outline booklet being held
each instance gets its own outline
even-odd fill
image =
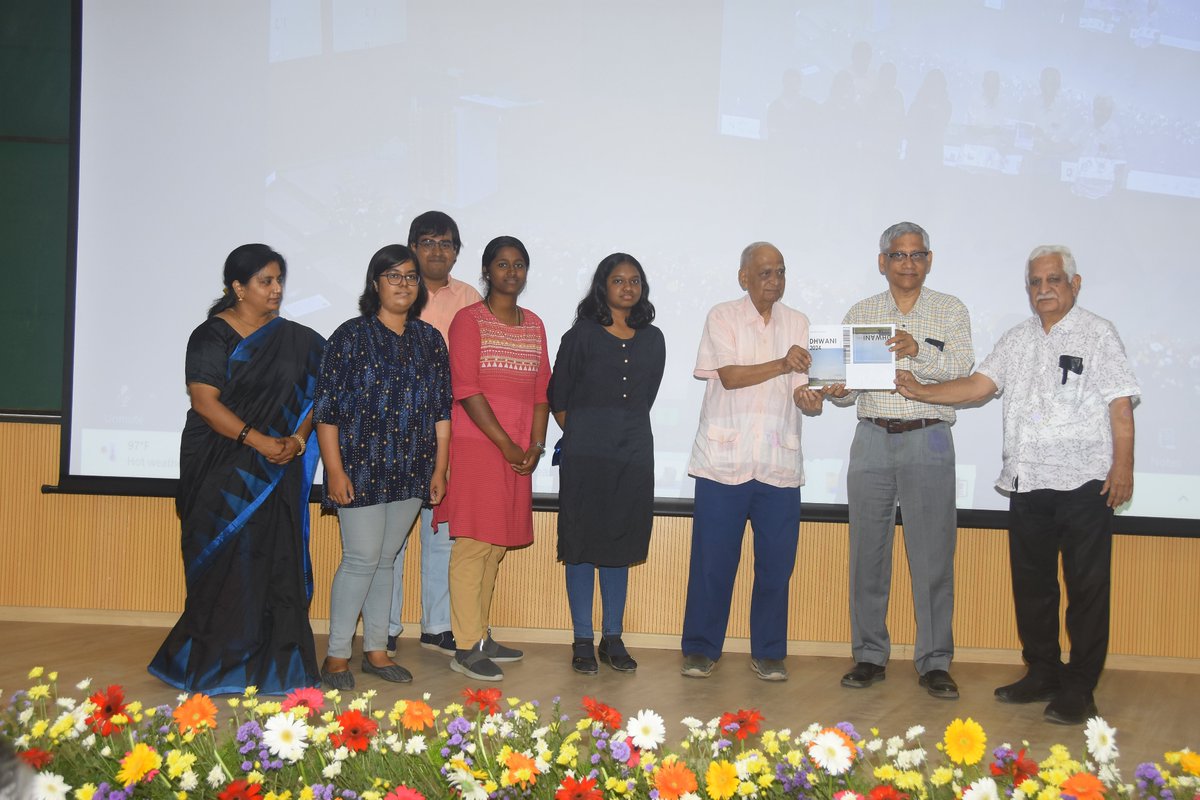
[[[895,335],[895,325],[812,325],[809,332],[809,351],[813,360],[809,369],[809,387],[816,388],[836,384],[844,384],[848,389],[865,390],[893,390],[895,379],[895,354],[888,349],[887,341]]]

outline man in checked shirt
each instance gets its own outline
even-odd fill
[[[951,426],[955,420],[954,409],[910,400],[890,391],[854,391],[837,384],[825,390],[835,405],[857,405],[859,421],[850,452],[847,483],[850,533],[849,594],[854,668],[841,678],[842,686],[862,689],[884,679],[891,648],[887,620],[897,500],[901,506],[917,627],[913,656],[920,683],[933,697],[957,699],[959,689],[948,671],[953,654],[953,562],[957,535],[955,458]],[[846,315],[843,324],[895,324],[897,334],[887,343],[896,356],[897,369],[909,371],[924,383],[939,383],[968,375],[975,361],[968,309],[957,298],[923,287],[934,260],[927,232],[914,222],[899,222],[882,233],[877,267],[888,283],[888,290],[856,303]]]

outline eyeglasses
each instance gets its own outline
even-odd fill
[[[418,240],[418,247],[427,250],[440,249],[444,251],[450,251],[455,249],[454,241],[448,239],[442,240],[428,239]]]
[[[907,260],[910,260],[916,264],[926,263],[931,255],[930,251],[915,251],[910,253],[901,251],[886,252],[886,255],[890,261],[897,264],[902,263]]]
[[[382,276],[390,284],[394,286],[405,284],[412,286],[417,285],[420,281],[420,276],[417,272],[407,273],[403,273],[396,271],[390,271],[382,274]]]

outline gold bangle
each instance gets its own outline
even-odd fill
[[[306,441],[298,434],[294,433],[289,436],[294,439],[298,442],[300,448],[297,455],[304,455],[306,448]]]

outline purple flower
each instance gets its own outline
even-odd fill
[[[624,741],[616,741],[611,744],[610,752],[614,758],[622,762],[626,761],[630,758],[631,752],[629,745]]]
[[[460,716],[452,720],[447,726],[447,732],[454,734],[465,734],[470,732],[471,728],[471,722]]]
[[[847,735],[853,741],[857,741],[861,738],[851,723],[844,721],[836,724],[835,727]]]
[[[595,765],[599,763],[602,757],[597,753],[593,753],[590,758],[591,764]]]

